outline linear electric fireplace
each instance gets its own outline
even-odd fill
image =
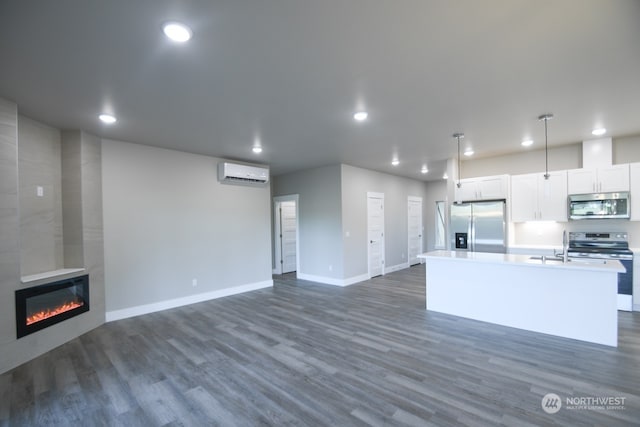
[[[17,339],[83,313],[89,311],[89,275],[85,275],[15,291],[16,308]]]

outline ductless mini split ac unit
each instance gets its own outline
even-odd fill
[[[265,167],[247,165],[228,162],[222,162],[218,164],[218,177],[220,182],[226,184],[249,185],[261,186],[269,182],[269,169]]]

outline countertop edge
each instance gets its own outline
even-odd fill
[[[440,250],[425,253],[418,255],[418,258],[428,260],[455,261],[488,263],[502,265],[513,265],[544,268],[549,268],[599,272],[613,272],[618,273],[626,271],[618,260],[609,260],[605,263],[596,263],[578,262],[565,264],[556,262],[544,263],[530,259],[531,255],[493,253],[453,251],[445,251]]]

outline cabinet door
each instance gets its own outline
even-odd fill
[[[631,221],[640,221],[640,163],[634,163],[630,165],[630,188],[631,210]]]
[[[568,171],[568,194],[585,194],[597,192],[596,181],[597,174],[595,169],[575,169]]]
[[[459,189],[456,182],[455,191],[455,201],[474,201],[479,199],[477,192],[477,181],[470,179],[464,179],[460,181],[461,186]]]
[[[567,222],[567,199],[568,195],[567,186],[567,171],[558,171],[556,172],[551,172],[548,180],[545,180],[543,175],[539,181],[538,194],[539,205],[541,214],[538,219],[548,221],[552,221]]]
[[[511,208],[511,222],[522,222],[536,220],[539,214],[538,207],[537,187],[538,185],[538,174],[527,174],[525,175],[517,175],[511,177],[511,196],[510,200]]]
[[[629,164],[623,164],[621,165],[615,165],[608,168],[599,168],[598,171],[599,191],[602,192],[629,191]]]
[[[478,179],[478,193],[479,198],[484,200],[501,199],[507,199],[508,190],[508,178],[505,174],[504,176],[487,177]]]

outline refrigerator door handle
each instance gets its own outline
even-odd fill
[[[471,251],[475,253],[475,222],[473,213],[472,209],[472,213],[469,219],[469,226],[468,230],[469,236],[469,246]]]

